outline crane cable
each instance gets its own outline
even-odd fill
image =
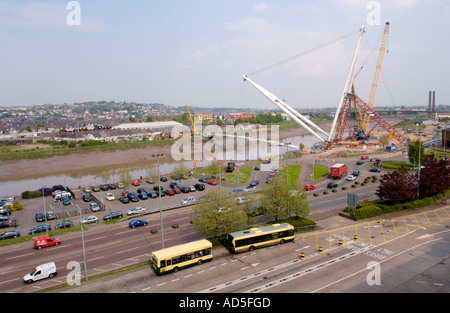
[[[303,52],[294,56],[278,62],[248,74],[248,76],[251,76],[268,70],[272,68],[283,64],[293,60],[300,57],[308,54],[325,47],[343,40],[358,33],[360,33],[360,29],[358,30],[350,33],[327,42],[316,47]]]

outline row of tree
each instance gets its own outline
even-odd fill
[[[228,233],[246,228],[255,222],[255,219],[246,213],[252,212],[251,208],[261,204],[264,209],[265,215],[269,220],[277,221],[284,218],[296,217],[305,218],[310,213],[309,203],[306,199],[306,195],[302,187],[298,185],[294,187],[286,185],[285,181],[281,176],[277,176],[270,184],[266,184],[259,193],[245,194],[245,201],[239,204],[234,197],[232,197],[221,188],[215,188],[210,191],[201,199],[199,199],[193,210],[192,223],[195,230],[202,236],[209,238],[219,237]]]
[[[414,200],[418,198],[423,198],[433,196],[442,193],[450,188],[450,160],[446,158],[436,159],[433,154],[426,158],[420,169],[420,175],[416,172],[411,172],[407,169],[403,167],[399,170],[390,172],[386,174],[382,175],[382,180],[376,194],[379,198],[393,204],[405,202]]]

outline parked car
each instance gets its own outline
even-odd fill
[[[206,182],[210,185],[217,185],[217,182],[214,180],[209,180]]]
[[[109,189],[108,185],[104,184],[102,184],[101,186],[100,184],[100,189],[103,191],[107,191]]]
[[[122,182],[118,182],[117,187],[117,188],[122,189],[124,188],[124,184]]]
[[[55,225],[55,230],[57,230],[67,228],[73,227],[73,222],[69,220],[65,220],[65,221],[58,223]]]
[[[144,226],[148,225],[148,222],[144,220],[136,219],[134,219],[129,222],[129,227],[132,228],[138,227],[140,226]]]
[[[15,238],[20,237],[20,232],[16,230],[8,230],[1,234],[0,235],[0,240]]]
[[[317,187],[316,186],[311,184],[306,184],[308,185],[305,185],[304,189],[307,191],[313,190]]]
[[[11,215],[11,209],[9,208],[1,207],[0,210],[0,215],[4,216],[5,215]]]
[[[63,197],[62,200],[63,205],[70,205],[71,203],[70,198],[68,197]]]
[[[134,193],[130,193],[129,192],[128,197],[131,202],[137,202],[139,201],[139,197]]]
[[[380,168],[372,168],[368,171],[376,173],[380,173],[381,169],[380,171]]]
[[[365,160],[369,159],[369,157],[365,155],[363,156],[361,156],[361,160]]]
[[[118,187],[113,183],[112,183],[108,185],[109,189],[112,190],[116,189]]]
[[[111,201],[115,200],[115,198],[113,194],[111,193],[106,193],[105,197],[107,201],[108,200]]]
[[[138,206],[134,208],[128,211],[127,210],[127,215],[129,216],[131,215],[142,214],[146,212],[147,211],[146,207],[145,207]]]
[[[244,192],[244,190],[242,189],[234,189],[228,193],[231,195],[238,194],[240,194]]]
[[[81,221],[81,224],[87,224],[98,223],[99,219],[94,215],[90,215],[92,216],[88,216]]]
[[[149,192],[148,195],[149,198],[157,198],[158,197],[158,193],[156,192]]]
[[[143,193],[147,193],[147,190],[145,188],[141,187],[137,189],[137,192],[138,194]]]
[[[190,192],[190,188],[188,187],[182,186],[184,187],[180,187],[180,191],[183,193],[189,193]]]
[[[84,194],[82,197],[83,201],[88,202],[92,201],[92,199],[91,195],[87,193],[88,194]]]
[[[56,219],[56,215],[54,211],[48,211],[47,214],[47,220],[51,220]]]
[[[176,187],[172,188],[175,193],[176,194],[180,194],[181,193],[181,189],[179,187]]]
[[[337,188],[338,184],[334,182],[330,182],[329,184],[328,182],[327,188],[329,188],[334,189],[332,188]]]
[[[352,174],[350,174],[347,178],[348,181],[352,181],[356,179],[356,178],[357,177]]]
[[[255,186],[250,185],[246,187],[243,189],[246,193],[247,192],[251,191],[256,190],[256,186]]]
[[[100,210],[100,208],[98,204],[96,203],[90,203],[89,205],[89,209],[93,212],[99,212]]]
[[[160,178],[161,183],[162,182],[167,182],[168,181],[167,177],[163,176]]]
[[[51,225],[49,224],[48,223],[47,228],[44,224],[33,227],[28,232],[31,236],[31,234],[35,234],[45,232],[47,231],[46,228],[50,231],[51,229]]]
[[[148,196],[146,192],[143,192],[138,195],[139,199],[144,200],[148,199]]]
[[[170,188],[179,187],[177,182],[171,182],[169,185]]]
[[[138,180],[134,180],[132,183],[133,186],[139,186],[140,185],[140,181]]]
[[[92,191],[91,187],[88,186],[84,188],[84,192],[87,193],[91,193]]]
[[[96,185],[92,187],[92,190],[95,192],[99,192],[100,191],[100,187],[97,185]]]
[[[42,212],[38,212],[35,214],[35,218],[36,222],[41,222],[45,221],[45,216]]]
[[[205,189],[205,185],[200,183],[198,183],[193,186],[197,189],[195,190],[202,191]]]
[[[150,178],[145,181],[150,184],[154,184],[155,182],[156,181],[152,178]]]
[[[103,220],[105,221],[106,220],[114,219],[123,217],[123,215],[121,211],[112,211],[112,212],[107,214],[103,216]]]
[[[121,196],[119,199],[120,202],[124,204],[126,204],[130,202],[128,197],[126,196]]]
[[[164,191],[166,195],[172,196],[176,193],[172,190],[174,189],[167,189]]]
[[[190,192],[195,192],[196,190],[195,186],[192,185],[188,187],[190,190]]]
[[[205,183],[205,181],[206,183],[208,179],[205,177],[201,177],[199,180],[199,182]]]
[[[259,184],[259,180],[255,179],[250,182],[250,186],[257,186]]]
[[[153,189],[154,191],[158,191],[159,190],[163,191],[165,189],[161,186],[157,185],[158,186],[154,186]]]
[[[356,177],[360,175],[360,171],[354,171],[352,175]]]
[[[196,202],[196,201],[195,197],[188,197],[186,198],[181,201],[181,205],[188,205],[195,204]]]
[[[365,164],[364,163],[364,161],[360,160],[358,160],[356,164],[359,165]]]

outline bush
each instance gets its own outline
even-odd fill
[[[24,191],[22,194],[22,199],[30,199],[38,197],[42,197],[42,192],[40,191]]]
[[[381,208],[374,204],[370,204],[358,208],[353,212],[353,216],[355,220],[357,220],[369,218],[381,215],[383,214],[383,210]]]

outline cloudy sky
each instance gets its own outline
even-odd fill
[[[368,99],[381,37],[386,21],[391,23],[388,50],[383,63],[384,82],[380,81],[375,106],[427,105],[429,90],[436,90],[437,104],[450,104],[450,0],[400,0],[378,1],[352,0],[280,0],[274,1],[232,0],[129,0],[78,0],[80,11],[68,5],[70,0],[36,1],[0,0],[0,106],[12,106],[71,103],[95,100],[132,101],[150,103],[157,102],[175,106],[276,108],[241,77],[246,73],[255,81],[296,108],[336,107],[344,85],[361,26],[366,24],[366,34],[363,43],[358,67],[364,66],[355,79],[356,90],[361,98]],[[342,37],[346,38],[329,45],[323,45]],[[81,25],[69,25],[79,21]]]

